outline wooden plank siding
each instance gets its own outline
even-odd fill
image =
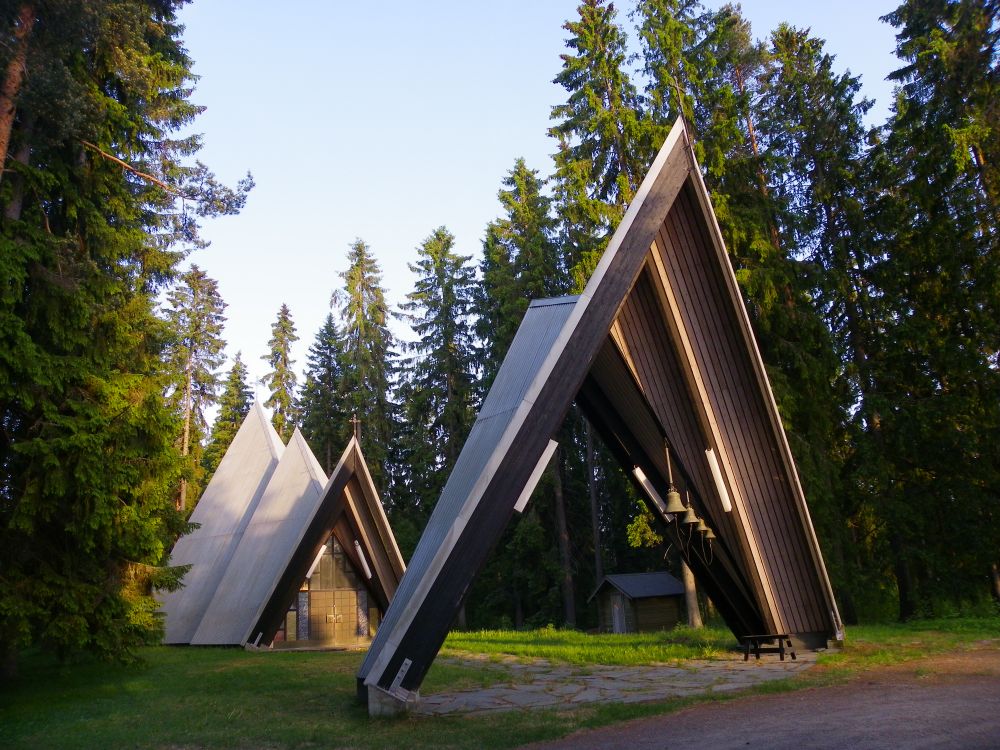
[[[675,482],[690,493],[694,507],[720,538],[708,551],[690,543],[685,551],[696,575],[737,635],[776,629],[823,641],[839,631],[839,618],[763,368],[709,202],[682,123],[676,123],[580,297],[532,303],[518,331],[358,675],[360,696],[379,689],[404,702],[419,688],[468,589],[514,512],[514,505],[575,398],[628,474],[638,465],[663,496],[667,486],[667,444],[676,458]],[[714,447],[734,506],[730,514],[724,510],[704,451]],[[668,538],[683,542],[677,522],[664,524]]]
[[[684,148],[676,147],[685,136],[682,126],[673,128],[588,284],[549,347],[549,353],[535,369],[527,369],[522,361],[536,334],[523,328],[548,315],[543,307],[532,306],[517,335],[412,558],[409,569],[358,673],[359,682],[404,698],[417,689],[441,645],[468,588],[509,521],[515,503],[542,454],[561,423],[605,339],[616,314],[641,269],[645,254],[658,228],[693,167]],[[492,412],[494,391],[507,392],[510,383],[527,383],[527,388],[512,387],[509,392],[523,395]]]
[[[656,597],[648,599],[634,600],[636,616],[636,627],[638,632],[647,632],[673,629],[681,620],[682,613],[679,599],[675,597]]]
[[[606,445],[633,481],[632,467],[641,466],[662,497],[666,495],[667,477],[665,454],[657,448],[662,444],[662,433],[657,419],[635,380],[631,377],[617,348],[610,338],[597,359],[577,398],[578,403]],[[720,534],[710,548],[703,549],[700,544],[689,544],[687,530],[676,523],[666,523],[645,493],[638,486],[639,494],[656,520],[657,531],[679,551],[694,572],[699,584],[712,600],[729,627],[738,635],[754,633],[758,628],[764,628],[763,614],[744,573],[746,568],[734,554],[724,535]],[[674,467],[674,482],[690,490],[692,506],[715,528],[684,462],[678,459]]]
[[[819,573],[813,564],[797,508],[794,490],[770,428],[767,404],[753,372],[750,354],[740,334],[740,320],[729,296],[724,270],[715,260],[707,225],[689,183],[668,215],[659,237],[663,249],[658,248],[671,284],[677,288],[684,324],[690,332],[697,366],[705,380],[708,396],[717,415],[725,450],[747,506],[746,514],[763,570],[759,571],[774,599],[776,632],[807,633],[825,631],[831,619],[823,598]]]
[[[356,438],[352,438],[327,482],[302,534],[301,540],[289,557],[277,582],[250,631],[250,639],[254,641],[259,633],[262,643],[270,643],[283,623],[286,612],[295,599],[309,569],[331,532],[336,536],[350,562],[363,578],[363,570],[353,542],[359,540],[373,577],[363,582],[373,600],[383,612],[387,610],[406,568]]]
[[[733,514],[724,512],[717,494],[705,454],[707,442],[694,405],[695,396],[685,384],[686,380],[669,332],[660,311],[649,270],[640,277],[617,320],[621,333],[619,343],[632,367],[634,376],[686,471],[690,480],[676,483],[683,493],[692,492],[701,500],[699,510],[721,539],[725,540],[741,568],[746,571],[769,633],[775,625],[769,608],[762,605],[765,600],[757,567],[752,564],[752,546],[737,524]]]

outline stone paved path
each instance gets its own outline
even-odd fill
[[[538,660],[525,663],[511,659],[495,666],[511,675],[510,682],[480,689],[422,695],[413,713],[424,715],[475,714],[518,709],[569,707],[598,702],[648,702],[698,694],[737,691],[765,682],[789,677],[815,664],[815,653],[798,653],[798,659],[781,661],[774,657],[744,662],[741,654],[730,658],[686,661],[682,666],[667,664],[644,666],[599,666],[578,667]],[[447,659],[453,664],[471,664],[471,660]],[[476,660],[475,665],[482,668],[485,662]]]

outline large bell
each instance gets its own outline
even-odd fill
[[[688,507],[682,520],[681,523],[686,524],[697,524],[700,520],[693,509],[693,507]]]
[[[676,515],[685,513],[687,510],[682,501],[679,493],[672,485],[667,494],[667,502],[666,513]]]

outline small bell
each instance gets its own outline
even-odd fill
[[[700,520],[693,509],[694,508],[689,506],[686,510],[684,517],[680,523],[687,524],[697,524]]]
[[[706,526],[704,535],[704,539],[709,540],[709,541],[714,540],[716,536],[711,528]]]
[[[686,509],[681,499],[679,492],[672,486],[671,487],[667,494],[667,502],[666,513],[676,515],[685,513]]]
[[[707,532],[709,527],[705,524],[703,519],[699,519],[698,524],[695,528],[696,531],[703,533]]]

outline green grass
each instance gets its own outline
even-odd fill
[[[733,698],[697,698],[649,704],[593,705],[574,710],[511,712],[482,717],[370,719],[355,699],[355,675],[362,654],[347,652],[313,652],[255,653],[232,649],[152,648],[142,650],[143,665],[128,667],[87,661],[63,667],[45,654],[28,654],[21,662],[21,677],[0,687],[0,748],[157,748],[165,750],[194,750],[198,748],[440,748],[459,747],[510,748],[532,741],[561,737],[576,729],[601,726],[632,718],[668,712],[695,702]],[[502,655],[524,658],[540,657],[567,663],[637,664],[643,661],[627,654],[631,648],[657,662],[710,655],[713,649],[724,650],[733,644],[732,636],[717,630],[704,634],[681,630],[671,635],[598,637],[547,630],[526,633],[454,634],[445,645],[449,655],[484,654],[488,663],[467,665],[437,660],[423,685],[424,693],[481,687],[509,679]],[[845,650],[822,656],[820,665],[792,679],[763,685],[753,692],[776,692],[849,679],[874,666],[899,663],[1000,638],[1000,618],[912,623],[905,626],[871,626],[850,629]],[[674,647],[688,649],[682,657]]]
[[[1000,617],[971,618],[916,620],[903,624],[862,625],[849,628],[844,648],[835,652],[821,654],[818,660],[819,669],[811,671],[810,678],[826,681],[849,678],[860,672],[876,667],[896,665],[939,654],[987,645],[996,648],[1000,647]]]
[[[690,659],[713,659],[739,647],[731,631],[719,628],[691,629],[679,626],[673,630],[624,636],[611,634],[591,635],[581,632],[548,628],[531,631],[505,631],[454,632],[449,634],[441,651],[444,655],[462,657],[485,655],[496,661],[511,657],[522,659],[546,659],[550,661],[578,665],[638,665],[658,663],[673,663]]]

